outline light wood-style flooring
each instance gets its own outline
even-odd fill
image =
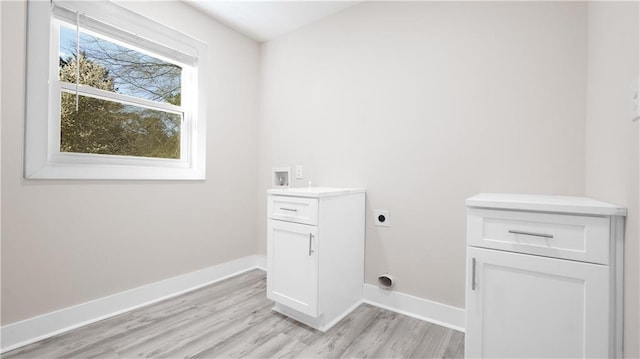
[[[1,355],[5,359],[28,358],[143,358],[150,357],[173,358],[428,358],[463,358],[463,333],[365,304],[360,306],[326,333],[317,331],[272,311],[273,303],[266,298],[266,279],[264,271],[254,270],[203,288],[64,333]]]

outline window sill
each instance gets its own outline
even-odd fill
[[[25,173],[25,178],[30,179],[48,179],[57,180],[61,179],[82,180],[205,180],[205,171],[193,168],[174,168],[142,166],[99,165],[75,164],[57,163],[55,164],[47,164],[29,173]]]

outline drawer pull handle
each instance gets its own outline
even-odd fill
[[[540,237],[547,238],[554,238],[554,236],[550,234],[540,233],[531,232],[514,230],[509,230],[508,233],[516,234],[520,234],[524,235]]]
[[[280,210],[293,212],[297,212],[297,209],[287,208],[281,207]]]
[[[472,259],[472,273],[471,284],[471,288],[474,292],[476,288],[476,280],[475,282],[476,274],[476,259],[474,256]]]
[[[309,233],[309,250],[308,255],[311,256],[313,252],[312,247],[312,242],[313,234],[311,233]]]

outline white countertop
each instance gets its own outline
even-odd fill
[[[315,198],[360,193],[364,193],[366,189],[352,188],[321,187],[303,187],[295,188],[287,187],[285,188],[274,188],[267,191],[269,195],[281,195],[285,196],[308,197]]]
[[[493,208],[498,209],[521,210],[552,212],[581,214],[596,215],[607,215],[626,216],[627,210],[617,205],[584,197],[560,196],[496,193],[482,193],[466,199],[467,206],[472,207]]]

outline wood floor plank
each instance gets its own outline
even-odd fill
[[[201,336],[207,335],[215,337],[219,333],[224,333],[233,325],[239,326],[246,325],[245,321],[252,318],[245,313],[253,311],[256,305],[255,301],[259,294],[264,292],[264,282],[258,282],[259,286],[251,286],[252,290],[244,293],[240,296],[230,296],[222,297],[216,301],[193,309],[192,320],[183,321],[177,325],[168,324],[162,331],[155,331],[152,335],[136,343],[132,343],[125,347],[118,348],[117,353],[123,356],[132,355],[148,357],[170,355],[170,353],[199,340]],[[265,316],[268,312],[266,303],[264,308]]]
[[[257,294],[264,291],[264,282],[260,277],[248,278],[247,284],[239,287],[236,283],[231,289],[227,284],[220,287],[225,290],[235,290],[235,296],[221,295],[221,291],[214,293],[203,291],[184,300],[180,301],[180,307],[185,310],[176,311],[165,303],[159,303],[148,313],[143,309],[131,314],[135,319],[125,316],[115,319],[111,326],[121,330],[115,330],[116,334],[106,337],[99,342],[67,354],[71,357],[99,357],[103,354],[112,356],[116,354],[120,355],[129,353],[134,350],[140,350],[144,343],[157,338],[163,341],[183,332],[188,329],[213,320],[224,320],[227,308],[233,312],[239,312],[244,315],[242,302],[255,298]],[[121,324],[128,323],[133,323],[137,324],[140,319],[143,324],[131,327]]]
[[[291,352],[293,348],[296,348],[300,342],[286,334],[279,333],[274,337],[270,337],[259,345],[254,346],[245,355],[237,356],[233,356],[233,358],[275,358],[277,353],[287,352],[287,351]]]
[[[253,270],[203,288],[76,329],[3,354],[3,359],[43,358],[300,358],[464,358],[464,334],[456,331],[369,305],[363,304],[325,333],[318,331],[273,311],[273,303],[266,298],[266,277],[263,271]]]
[[[348,316],[339,322],[324,335],[317,335],[311,343],[301,351],[300,357],[307,358],[338,358],[343,357],[345,352],[353,343],[357,339],[371,326],[379,320],[383,313],[382,311],[367,304],[363,304],[357,308]]]
[[[185,346],[192,346],[204,336],[216,337],[231,330],[235,327],[242,328],[255,322],[254,316],[246,314],[253,312],[261,303],[263,316],[269,315],[270,306],[266,303],[256,302],[257,294],[265,292],[263,287],[260,291],[240,297],[234,297],[235,300],[224,300],[224,305],[220,304],[206,308],[197,308],[187,320],[183,320],[177,325],[170,323],[163,327],[161,331],[156,330],[143,337],[137,342],[118,348],[117,353],[121,355],[134,354],[138,356],[164,356]]]
[[[446,346],[450,341],[453,330],[440,326],[432,324],[427,329],[421,339],[416,342],[415,348],[409,357],[418,358],[443,358],[446,350]]]
[[[380,357],[379,352],[383,346],[388,345],[388,339],[392,334],[400,323],[401,319],[400,314],[388,311],[381,311],[380,317],[363,331],[359,336],[353,338],[350,345],[344,353],[344,357],[353,358],[376,358]]]
[[[152,330],[166,322],[185,320],[184,314],[205,304],[222,305],[219,301],[228,297],[227,292],[242,295],[246,291],[252,291],[252,286],[257,286],[258,290],[264,289],[264,275],[258,271],[253,271],[244,276],[243,281],[226,280],[215,284],[215,289],[210,286],[186,293],[178,297],[172,298],[104,320],[83,327],[33,344],[2,356],[8,358],[25,350],[29,350],[30,356],[34,358],[45,357],[91,357],[95,352],[109,354],[109,346],[116,342],[122,345],[137,338],[138,334],[143,335],[145,329]]]
[[[258,310],[254,311],[249,317],[242,320],[230,320],[225,323],[226,325],[219,330],[205,333],[173,350],[165,353],[164,357],[173,357],[177,356],[184,357],[219,357],[221,352],[228,350],[230,343],[234,343],[236,338],[251,328],[261,325],[268,325],[273,322],[279,320],[271,315],[272,303],[268,303]],[[243,342],[245,346],[250,343]]]
[[[263,346],[270,347],[267,344],[270,339],[277,338],[275,342],[281,342],[282,336],[278,337],[285,322],[283,319],[276,316],[269,316],[261,325],[239,332],[232,338],[209,349],[201,352],[195,358],[202,358],[218,357],[229,358],[240,358],[251,357],[250,353],[256,351],[260,351]],[[265,332],[270,332],[266,336]],[[264,350],[269,352],[269,349]]]
[[[422,339],[430,326],[422,321],[407,316],[399,315],[397,319],[389,329],[384,339],[375,349],[374,356],[380,358],[408,358],[412,357],[413,352],[418,341]]]
[[[449,358],[453,358],[460,359],[464,358],[464,334],[456,331],[452,333],[451,339],[447,345],[444,353],[442,357]]]

